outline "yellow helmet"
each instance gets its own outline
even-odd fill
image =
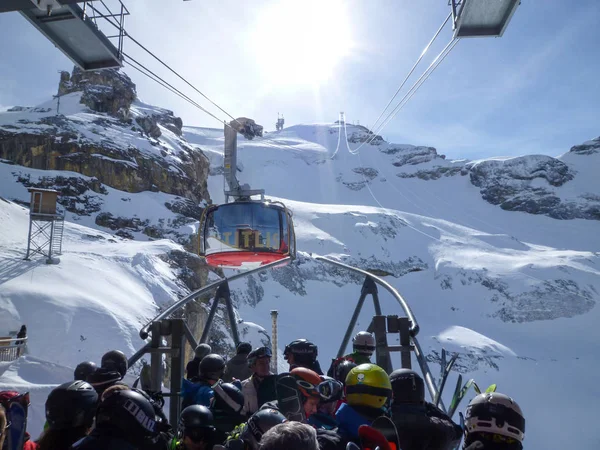
[[[388,374],[380,367],[374,364],[367,363],[356,366],[349,372],[346,378],[346,401],[351,406],[367,406],[375,408],[382,408],[392,396],[392,392],[391,385]]]

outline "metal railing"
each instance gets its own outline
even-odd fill
[[[406,301],[396,289],[383,279],[364,270],[321,256],[312,256],[315,260],[336,266],[364,276],[365,280],[359,301],[342,342],[339,353],[344,351],[349,341],[350,335],[367,295],[372,295],[375,306],[375,310],[379,325],[375,335],[386,335],[386,330],[382,331],[381,320],[385,318],[382,314],[375,284],[384,288],[398,303],[406,316],[404,320],[405,331],[400,333],[404,341],[402,346],[393,346],[383,345],[380,351],[388,354],[380,360],[390,367],[389,351],[403,351],[402,364],[410,366],[410,352],[414,352],[429,392],[432,398],[437,398],[438,390],[424,354],[417,338],[419,331],[419,325],[411,309]],[[153,334],[159,334],[160,322],[166,320],[186,305],[204,295],[216,292],[200,342],[205,342],[208,338],[213,318],[221,298],[225,299],[236,345],[238,338],[229,293],[229,282],[288,263],[291,258],[287,258],[257,268],[215,281],[193,292],[173,304],[154,318],[140,330],[140,337],[145,340],[152,334],[152,343],[148,343],[128,360],[130,367],[135,363],[145,354],[159,351],[159,337]],[[197,342],[184,322],[183,327],[184,337],[194,348]],[[156,388],[158,382],[153,375],[153,384]],[[440,401],[439,406],[445,411],[445,405]],[[153,374],[158,374],[158,368],[153,368]],[[169,353],[170,349],[164,348],[163,353]],[[181,355],[177,360],[181,364]]]
[[[5,362],[9,362],[14,361],[24,354],[26,352],[27,344],[27,337],[23,338],[18,338],[4,337],[0,339],[0,361]]]

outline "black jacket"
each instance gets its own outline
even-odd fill
[[[186,378],[192,380],[190,379],[195,378],[199,376],[199,367],[201,360],[202,359],[196,358],[193,359],[187,363],[186,368]]]
[[[94,429],[89,435],[73,444],[71,448],[73,450],[105,450],[109,449],[114,450],[146,450],[135,446],[120,437]]]
[[[452,422],[450,418],[440,410],[431,404],[418,405],[410,404],[393,404],[391,408],[392,420],[396,426],[402,450],[449,450],[455,448],[460,442],[462,435],[462,431],[460,427]]]

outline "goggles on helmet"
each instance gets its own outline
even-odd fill
[[[337,399],[341,398],[341,396],[343,389],[343,385],[337,381],[332,379],[326,379],[316,386],[316,388],[322,399],[326,401],[328,400]]]
[[[466,416],[467,420],[471,418],[477,420],[488,421],[495,420],[497,426],[501,428],[504,427],[505,421],[510,426],[518,429],[521,433],[525,433],[525,419],[519,413],[504,405],[495,403],[481,403],[479,404],[469,405],[466,412]]]
[[[213,427],[197,427],[193,428],[188,428],[183,430],[183,437],[189,437],[192,441],[197,442],[203,442],[201,441],[209,442],[213,440],[215,432]]]

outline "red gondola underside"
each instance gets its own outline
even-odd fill
[[[205,256],[206,261],[210,266],[221,267],[241,267],[246,263],[263,265],[283,259],[290,255],[287,253],[276,253],[270,252],[266,253],[242,251],[236,252],[230,252],[215,253]]]

